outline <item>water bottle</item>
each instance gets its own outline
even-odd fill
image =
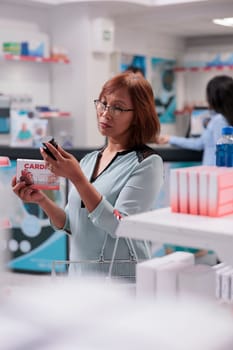
[[[216,148],[216,165],[219,166],[233,167],[233,126],[230,126],[222,128],[222,134],[221,138],[217,141]]]

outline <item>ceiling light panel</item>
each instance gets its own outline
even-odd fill
[[[228,17],[230,18],[214,19],[213,18],[213,23],[220,25],[225,26],[233,27],[233,17]]]
[[[191,3],[205,1],[207,0],[153,0],[150,2],[154,4],[152,5],[158,6],[171,5],[175,5],[183,3]]]

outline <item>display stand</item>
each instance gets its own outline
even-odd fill
[[[220,260],[232,265],[233,265],[233,215],[230,215],[218,218],[214,218],[205,216],[198,216],[189,214],[173,213],[169,207],[134,215],[125,218],[120,222],[115,235],[121,237],[126,237],[134,239],[145,240],[161,243],[170,243],[170,244],[200,248],[201,249],[214,250],[217,254]]]

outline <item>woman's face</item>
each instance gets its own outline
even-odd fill
[[[129,134],[129,130],[132,124],[134,113],[133,111],[124,111],[122,110],[129,109],[133,109],[132,101],[128,93],[127,89],[123,88],[118,90],[112,94],[102,97],[100,101],[105,105],[114,107],[118,110],[115,116],[108,108],[101,112],[97,112],[98,129],[103,136],[109,137],[114,139],[119,142],[122,139],[126,140]],[[122,111],[118,111],[121,109]]]

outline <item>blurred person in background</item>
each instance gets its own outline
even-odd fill
[[[174,146],[196,150],[203,150],[203,154],[202,165],[216,165],[216,144],[221,135],[222,128],[226,126],[233,125],[233,81],[232,77],[224,75],[213,77],[208,83],[206,89],[206,97],[211,114],[211,118],[200,137],[193,137],[189,138],[165,135],[159,137],[158,143],[163,144],[169,143]],[[216,254],[212,251],[200,250],[195,248],[166,244],[165,249],[166,253],[171,253],[175,251],[187,251],[194,254],[197,263],[206,263],[210,265],[215,265],[218,261]]]
[[[233,78],[226,75],[219,75],[211,79],[208,83],[206,89],[206,97],[209,109],[211,114],[211,118],[200,137],[192,137],[188,138],[184,137],[165,135],[160,135],[158,142],[160,144],[165,144],[169,143],[170,145],[193,150],[203,150],[202,165],[216,165],[216,145],[217,141],[221,136],[222,128],[228,126],[233,126]]]

